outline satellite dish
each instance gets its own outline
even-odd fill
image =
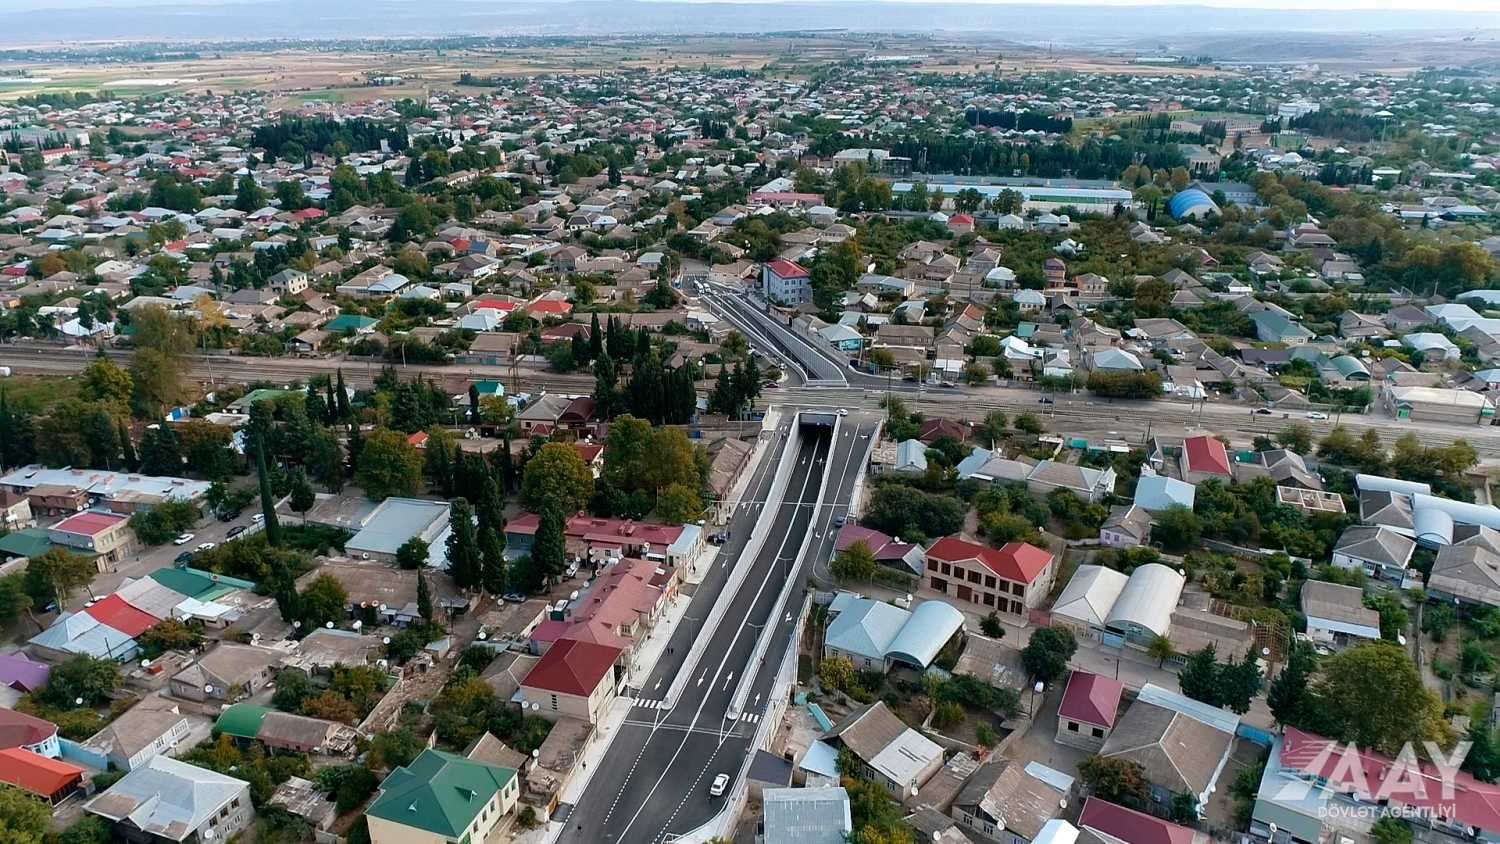
[[[212,684],[208,684],[204,686],[204,692],[207,694],[212,694],[214,688]]]
[[[325,629],[333,629],[334,625],[332,621],[329,621],[324,624]]]
[[[482,631],[478,634],[477,638],[481,641],[487,640],[487,636],[488,636],[487,632]]]
[[[360,619],[353,622],[352,627],[355,631],[362,629],[363,623]]]
[[[145,668],[149,668],[151,661],[150,659],[142,659],[140,662],[140,667]]]
[[[575,590],[570,593],[569,601],[574,601],[578,600],[579,596],[579,592]]]
[[[386,636],[388,637],[383,637],[383,641],[382,639],[384,645],[389,645],[391,641],[390,637]]]

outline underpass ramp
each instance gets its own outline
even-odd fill
[[[822,428],[831,430],[837,422],[837,415],[833,412],[809,411],[803,411],[798,414],[798,426],[804,429],[811,428]]]

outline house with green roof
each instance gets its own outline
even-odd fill
[[[392,772],[382,784],[380,794],[366,811],[371,844],[483,844],[504,816],[513,810],[519,798],[519,779],[515,770],[428,748],[409,764]]]
[[[215,728],[219,733],[237,738],[252,740],[256,738],[266,717],[272,710],[268,707],[245,703],[236,703],[225,708],[216,721]]]
[[[26,528],[0,536],[0,557],[7,559],[21,557],[30,559],[45,554],[53,545],[45,528]]]
[[[341,314],[323,326],[323,329],[336,334],[343,334],[349,332],[356,334],[368,334],[373,332],[378,322],[376,318],[354,314]]]
[[[184,596],[206,602],[210,602],[233,592],[244,589],[254,589],[255,585],[252,581],[245,580],[189,567],[164,567],[151,573],[150,577],[161,585]]]

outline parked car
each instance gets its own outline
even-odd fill
[[[724,773],[720,773],[716,775],[711,784],[709,792],[711,797],[718,797],[723,795],[726,791],[729,780],[728,774]]]
[[[524,593],[512,591],[513,592],[507,592],[502,595],[502,599],[507,602],[514,603],[523,603],[527,599]]]
[[[174,545],[182,546],[192,541],[195,537],[195,535],[191,533],[183,533],[175,538],[173,541]]]
[[[246,530],[246,526],[234,526],[229,529],[226,534],[226,539],[233,539],[242,534]]]
[[[216,543],[212,542],[205,542],[198,545],[195,550],[199,552],[203,552],[211,550],[216,547]]]
[[[848,410],[844,408],[840,408],[838,411],[838,416],[843,417],[848,417]]]
[[[260,524],[264,521],[265,517],[263,513],[257,513],[252,516],[252,522],[256,524]]]
[[[193,555],[193,551],[183,551],[174,558],[174,563],[179,564],[185,564],[191,561]]]

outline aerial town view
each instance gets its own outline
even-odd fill
[[[1120,1],[1108,6],[941,0],[456,0],[439,8],[384,0],[0,0],[0,844],[1500,844],[1500,5],[1490,0]]]

